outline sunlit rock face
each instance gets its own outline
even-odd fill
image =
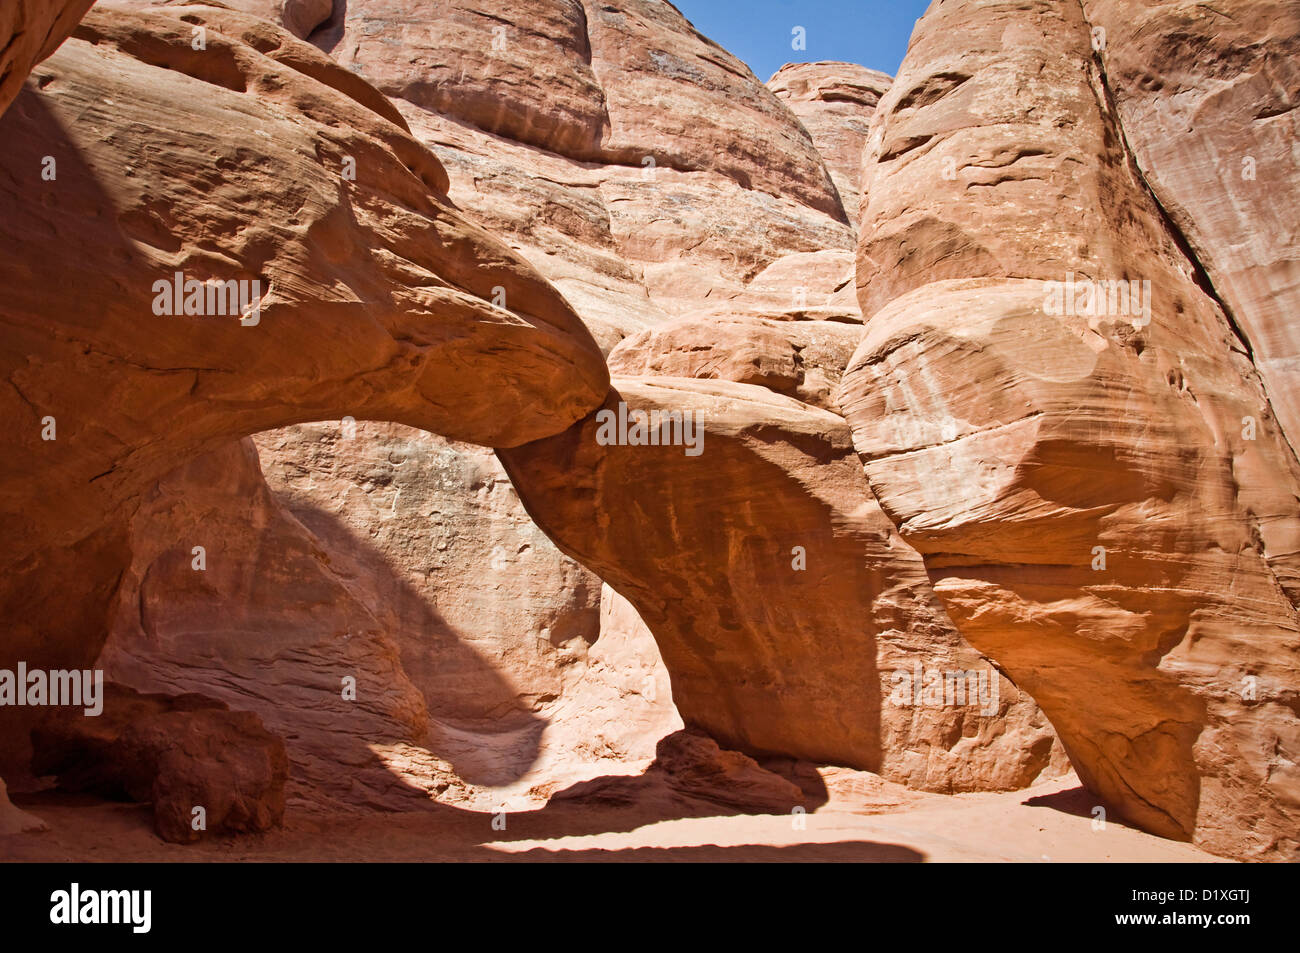
[[[673,317],[715,308],[739,298],[768,300],[758,274],[785,255],[852,249],[852,234],[825,160],[795,115],[737,59],[702,36],[669,4],[648,0],[596,4],[570,0],[516,2],[412,4],[405,0],[355,0],[311,37],[321,48],[392,97],[416,136],[434,150],[450,172],[452,199],[465,214],[506,241],[551,280],[576,309],[606,352],[628,334]],[[809,271],[801,308],[827,306],[843,279],[828,284]],[[794,311],[790,292],[783,287],[777,307]]]
[[[1124,133],[1146,183],[1184,240],[1244,337],[1275,412],[1293,448],[1300,447],[1300,324],[1294,318],[1300,308],[1300,232],[1293,202],[1300,185],[1296,146],[1300,133],[1296,99],[1300,54],[1300,10],[1284,0],[1248,0],[1221,11],[1186,0],[1165,0],[1134,6],[1109,0],[1084,4],[1101,41],[1099,54]]]
[[[825,160],[850,221],[857,222],[860,203],[860,177],[862,154],[869,134],[870,120],[880,99],[891,85],[893,79],[886,74],[851,63],[821,62],[788,64],[770,78],[766,85],[790,108],[810,134],[818,151]]]
[[[872,488],[905,540],[921,553],[936,591],[962,635],[1043,705],[1084,781],[1123,815],[1149,830],[1239,857],[1294,858],[1300,746],[1296,598],[1300,474],[1268,399],[1267,369],[1256,364],[1185,237],[1162,211],[1133,153],[1085,8],[974,0],[934,6],[919,25],[900,75],[879,104],[865,164],[858,284],[867,331],[843,379],[840,397]],[[1114,23],[1107,44],[1128,28]]]

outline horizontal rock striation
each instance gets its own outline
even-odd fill
[[[868,330],[843,380],[840,397],[873,490],[904,539],[921,553],[936,591],[963,636],[1044,706],[1085,783],[1122,814],[1146,829],[1237,857],[1294,858],[1300,741],[1296,563],[1300,475],[1247,346],[1153,196],[1128,142],[1084,9],[1070,5],[970,0],[933,6],[919,25],[900,75],[879,104],[866,160],[858,287]]]
[[[825,160],[850,222],[856,222],[860,209],[860,178],[862,155],[868,138],[871,118],[880,99],[892,84],[892,78],[885,74],[850,62],[789,63],[771,77],[766,84],[794,113],[811,136],[818,151]]]

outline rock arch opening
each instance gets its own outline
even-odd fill
[[[268,431],[193,462],[164,480],[130,528],[134,559],[119,598],[119,611],[101,663],[110,677],[147,691],[204,693],[260,715],[267,727],[286,738],[292,763],[291,788],[301,805],[407,809],[429,797],[482,810],[542,803],[536,793],[649,763],[661,738],[679,727],[667,675],[650,633],[595,576],[557,551],[527,517],[493,452],[392,423],[330,421]],[[189,542],[206,542],[208,564],[201,575],[191,567]]]

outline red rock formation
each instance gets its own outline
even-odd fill
[[[787,254],[851,248],[852,239],[834,186],[807,133],[785,106],[736,59],[702,37],[670,5],[639,0],[600,5],[572,0],[537,0],[466,7],[453,1],[421,6],[418,17],[403,0],[352,0],[336,26],[312,36],[323,48],[393,97],[417,137],[434,149],[451,172],[451,197],[474,221],[507,240],[565,294],[607,352],[622,337],[673,316],[710,308],[742,294],[761,270]],[[818,307],[830,293],[809,280],[808,303]]]
[[[450,170],[452,199],[494,232],[505,236],[563,290],[623,373],[712,377],[759,384],[829,409],[840,374],[861,334],[845,322],[861,321],[852,284],[853,259],[835,191],[795,117],[741,65],[703,40],[670,8],[638,1],[594,8],[567,1],[472,9],[449,3],[429,13],[436,35],[394,2],[364,0],[350,4],[339,32],[324,31],[313,39],[394,97],[415,134],[435,148]],[[1043,765],[1050,732],[1028,702],[1015,709],[1007,739],[1025,734],[1030,752],[1014,755],[1009,770],[984,760],[967,769],[950,751],[961,733],[953,716],[930,719],[899,711],[911,772],[931,788],[1015,785],[1037,773],[1019,762]],[[422,526],[392,536],[399,518],[363,508],[346,514],[339,485],[316,476],[317,486],[292,490],[299,501],[324,506],[349,522],[357,539],[393,539],[384,545],[429,606],[465,604],[476,583],[449,571],[419,574],[425,559],[399,543]],[[315,458],[314,474],[345,472],[353,465],[334,445],[278,435],[261,442],[271,471],[300,466],[304,455]],[[445,462],[437,465],[441,506],[483,520],[481,486]],[[484,645],[495,645],[495,611],[454,612],[464,623],[452,625]],[[928,606],[918,630],[943,632],[924,652],[942,656],[961,642]],[[521,525],[503,544],[506,552],[537,545]],[[693,711],[712,703],[701,695],[683,703],[684,686],[676,680],[674,697]],[[932,746],[944,754],[918,769],[915,752]],[[999,719],[990,720],[976,748],[1004,730]],[[842,758],[862,762],[861,751],[832,744]],[[708,123],[683,122],[690,114],[719,117]],[[865,505],[859,476],[851,506]],[[691,478],[668,470],[655,481]],[[550,86],[522,77],[556,76]],[[520,675],[507,653],[500,664]],[[753,405],[755,426],[761,421],[762,403]],[[741,486],[749,478],[739,469],[732,478]],[[779,603],[783,589],[761,597]],[[517,682],[530,685],[544,668]]]
[[[1300,168],[1294,149],[1300,130],[1296,108],[1300,93],[1300,9],[1285,0],[1234,0],[1228,11],[1188,0],[1158,0],[1137,6],[1105,0],[1089,0],[1083,5],[1098,35],[1101,59],[1126,139],[1146,183],[1194,255],[1224,307],[1243,334],[1272,404],[1293,448],[1300,447],[1300,325],[1294,317],[1300,310],[1300,234],[1293,199],[1300,190]]]
[[[932,792],[1016,788],[1063,767],[1049,712],[1085,782],[1142,827],[1237,857],[1295,858],[1300,756],[1300,478],[1295,338],[1284,317],[1299,284],[1284,189],[1293,181],[1295,13],[1277,0],[1240,0],[1235,20],[1184,0],[1127,5],[967,0],[932,5],[897,81],[845,64],[790,65],[764,85],[656,0],[403,3],[395,0],[238,0],[228,7],[138,0],[93,12],[4,115],[0,218],[5,298],[6,458],[0,467],[1,607],[9,627],[0,662],[84,668],[112,630],[102,664],[138,689],[206,693],[254,714],[151,711],[40,737],[41,768],[76,774],[70,753],[93,752],[91,785],[154,798],[164,837],[186,840],[191,803],[213,800],[219,827],[262,830],[283,808],[283,760],[260,724],[286,736],[292,807],[304,810],[399,809],[431,799],[479,808],[573,792],[596,799],[626,797],[637,785],[591,777],[639,771],[668,799],[787,811],[811,770],[792,763],[787,781],[720,747],[850,765]],[[0,16],[0,106],[85,7],[21,3]],[[158,314],[155,280],[176,273],[259,282],[258,320]],[[596,437],[621,400],[635,409],[702,416],[699,446],[610,445]],[[913,693],[913,675],[984,673],[992,707],[929,701]],[[1107,313],[1080,313],[1073,280],[1106,282]],[[13,712],[2,712],[0,762],[21,753]],[[530,524],[490,450],[494,445],[538,526]],[[387,420],[340,439],[342,418]],[[860,206],[863,229],[855,261],[847,221]],[[244,434],[259,433],[269,488]],[[0,788],[0,830],[15,822]]]
[[[197,695],[144,695],[110,682],[104,686],[103,712],[92,718],[79,712],[57,711],[33,732],[34,768],[37,774],[57,776],[64,789],[152,803],[158,834],[166,841],[188,843],[214,833],[265,831],[281,823],[285,809],[284,790],[288,767],[283,740],[266,731],[255,714],[227,710],[223,703]]]
[[[437,43],[386,4],[350,3],[349,33],[336,43],[327,30],[314,38],[393,95],[418,136],[436,147],[453,171],[451,197],[497,234],[506,235],[565,291],[606,348],[647,321],[663,321],[666,307],[722,306],[728,314],[859,320],[851,283],[852,255],[833,189],[808,193],[813,208],[784,194],[801,190],[793,181],[825,182],[824,167],[795,119],[743,67],[697,36],[678,16],[631,7],[627,24],[608,23],[590,53],[604,86],[588,89],[565,3],[549,3],[537,18],[515,9],[504,49],[479,42],[501,22],[449,5],[430,19],[443,30]],[[551,786],[594,765],[613,771],[616,751],[631,765],[650,755],[672,709],[666,684],[652,701],[637,694],[646,684],[632,659],[658,655],[640,621],[603,623],[596,641],[592,576],[547,549],[505,485],[479,453],[398,428],[360,426],[358,441],[340,445],[335,427],[300,427],[258,438],[277,493],[313,529],[337,570],[353,551],[379,549],[392,575],[372,574],[353,589],[392,638],[433,719],[457,724],[455,732],[437,727],[385,760],[417,786],[428,768],[409,746],[422,745],[472,781],[542,778]],[[746,103],[744,135],[786,153],[787,170],[749,157],[744,169],[710,168],[738,129],[691,125],[666,138],[653,130],[658,115],[621,93],[616,150],[654,141],[654,168],[609,154],[593,167],[578,116],[589,99],[604,115],[606,90],[663,88],[657,95],[717,109],[723,94],[612,46],[629,22],[640,32],[636,42],[726,70],[726,95]],[[793,386],[809,399],[826,402],[851,349],[849,327],[822,321],[773,333],[798,360]],[[124,642],[133,682],[144,685],[174,640],[162,625],[145,646]],[[210,690],[201,662],[205,637],[167,668],[168,683]],[[546,744],[520,741],[539,720],[503,732],[502,719],[522,712],[546,719]],[[433,550],[427,523],[430,507],[444,516],[444,550]],[[523,70],[569,76],[550,88],[520,79]],[[469,662],[458,638],[491,660],[496,672]],[[206,615],[192,605],[176,621],[193,629]],[[662,261],[662,277],[646,281],[641,259]],[[529,771],[470,768],[496,761],[521,767],[536,758]],[[262,690],[246,670],[241,691],[256,696]],[[219,602],[210,598],[207,617],[221,630]],[[410,60],[389,55],[394,42],[410,49]],[[623,649],[608,655],[615,633],[626,636]],[[664,222],[665,203],[684,214]],[[700,332],[716,337],[706,317]],[[520,693],[502,693],[503,679]],[[438,796],[471,796],[462,789]]]
[[[334,0],[216,0],[215,4],[202,4],[236,10],[271,22],[301,39],[307,39],[317,28],[328,29],[327,24],[334,12]],[[175,7],[193,6],[193,0],[114,0],[118,5],[140,8]]]
[[[0,115],[4,112],[17,95],[32,68],[39,62],[49,56],[70,33],[95,0],[13,0],[0,9]]]
[[[85,667],[102,645],[108,601],[127,558],[123,520],[146,488],[183,460],[241,435],[305,419],[380,416],[494,446],[521,442],[561,429],[599,403],[608,374],[590,337],[563,299],[530,267],[450,209],[440,194],[447,181],[440,163],[400,126],[351,94],[365,84],[323,55],[263,21],[214,7],[137,11],[100,4],[59,52],[36,69],[35,82],[5,115],[6,165],[16,173],[0,183],[0,242],[20,252],[3,257],[6,389],[3,469],[4,617],[15,620],[0,657],[53,667]],[[250,302],[261,294],[258,318],[155,314],[160,292],[177,271],[189,278],[244,281]],[[55,181],[40,178],[45,155],[58,160]],[[205,50],[192,47],[199,26],[206,28]],[[67,277],[68,261],[79,263],[75,285]]]
[[[773,195],[789,196],[835,218],[842,215],[825,168],[808,137],[738,60],[698,34],[673,6],[648,0],[622,0],[617,5],[574,0],[531,0],[525,3],[492,0],[470,7],[448,1],[420,8],[417,18],[408,0],[355,0],[349,3],[340,35],[319,38],[344,65],[355,66],[384,92],[430,111],[452,116],[488,132],[574,158],[642,168],[644,157],[654,157],[654,164],[684,171],[713,171]],[[717,149],[717,129],[695,118],[713,113],[721,102],[731,107],[727,125],[738,134],[728,150]],[[402,48],[404,56],[393,57],[392,48]]]
[[[863,332],[860,326],[822,321],[782,321],[758,318],[709,316],[674,320],[624,339],[607,357],[612,372],[622,376],[658,376],[725,380],[757,385],[837,414],[838,408],[834,401],[840,378]]]
[[[886,74],[851,63],[820,62],[787,64],[765,84],[790,108],[810,134],[819,153],[825,160],[850,221],[857,221],[862,154],[868,138],[870,119],[881,96],[889,89],[892,79]]]
[[[1055,4],[968,0],[934,6],[922,21],[894,86],[880,102],[865,168],[859,289],[868,332],[843,380],[841,399],[873,489],[904,538],[921,552],[936,590],[961,633],[1044,706],[1084,781],[1124,815],[1151,831],[1239,857],[1295,857],[1295,815],[1300,796],[1300,722],[1295,712],[1300,637],[1295,608],[1299,469],[1271,414],[1260,378],[1242,343],[1149,195],[1125,144],[1081,9]],[[1144,307],[1125,311],[1116,293],[1100,314],[1088,314],[1081,289],[1071,308],[1064,284],[1070,278],[1148,282]]]
[[[659,643],[682,718],[730,747],[862,767],[931,791],[1022,787],[1051,766],[1053,734],[1032,703],[1004,681],[995,711],[891,702],[895,672],[921,662],[927,670],[979,670],[983,661],[958,638],[929,591],[920,559],[899,539],[869,493],[842,418],[754,386],[718,381],[618,377],[603,410],[673,411],[699,421],[699,444],[652,446],[600,444],[601,420],[595,414],[558,436],[499,453],[530,514],[563,550],[595,570],[634,605]]]

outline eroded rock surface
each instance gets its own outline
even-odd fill
[[[870,121],[880,98],[888,89],[893,80],[888,75],[856,64],[839,62],[789,63],[771,77],[766,84],[794,113],[812,137],[814,144],[826,163],[850,221],[856,222],[859,211],[862,154],[868,138]]]
[[[929,577],[960,632],[1044,706],[1085,783],[1139,826],[1237,857],[1294,858],[1300,801],[1296,581],[1299,475],[1246,348],[1162,217],[1128,153],[1081,8],[971,0],[934,6],[919,26],[897,81],[880,102],[865,166],[859,288],[868,331],[843,381],[841,399],[873,490],[906,541],[924,556]],[[1074,282],[1102,281],[1105,306],[1094,310]]]
[[[214,3],[205,5],[223,7],[249,14],[281,27],[300,39],[306,39],[318,28],[326,28],[334,13],[334,0],[218,0]],[[121,5],[139,8],[182,7],[193,6],[193,0],[114,0]]]
[[[622,376],[657,376],[724,380],[757,385],[837,414],[835,398],[842,373],[862,335],[861,326],[824,321],[781,321],[772,319],[705,315],[701,317],[677,319],[624,339],[607,357],[612,373]]]
[[[1106,38],[1100,55],[1126,138],[1147,184],[1193,252],[1222,303],[1243,334],[1274,409],[1294,449],[1300,446],[1300,287],[1300,233],[1294,201],[1300,190],[1300,161],[1295,150],[1300,133],[1300,9],[1285,0],[1237,0],[1226,11],[1187,0],[1160,0],[1139,6],[1107,0],[1089,0],[1084,5],[1091,23]]]
[[[563,550],[595,570],[634,605],[657,639],[671,677],[674,701],[687,725],[705,730],[725,747],[860,767],[930,790],[1007,788],[1024,785],[1051,766],[1053,734],[1033,703],[1008,683],[998,681],[999,698],[984,715],[975,704],[949,707],[890,702],[895,672],[915,665],[943,671],[991,669],[961,641],[928,590],[921,560],[897,535],[871,496],[842,418],[756,386],[720,381],[618,377],[601,413],[675,412],[697,422],[699,430],[676,445],[601,444],[596,413],[561,435],[499,453],[530,514]]]
[[[282,739],[266,731],[255,714],[228,710],[221,702],[198,695],[169,696],[144,694],[107,682],[102,713],[91,718],[78,711],[58,710],[33,732],[34,770],[39,775],[55,775],[64,789],[152,803],[157,831],[165,841],[187,843],[215,833],[266,831],[282,822],[285,807],[284,788],[289,768]]]
[[[18,251],[3,257],[4,407],[6,453],[0,471],[5,583],[0,605],[12,625],[0,664],[84,669],[104,642],[107,606],[128,557],[125,520],[143,492],[180,462],[245,434],[306,419],[377,416],[493,446],[522,442],[562,429],[601,401],[608,375],[594,341],[565,301],[535,270],[449,207],[442,164],[404,129],[396,112],[365,82],[271,24],[228,9],[178,6],[147,12],[100,3],[2,118],[8,174],[0,183],[0,242]],[[176,272],[188,279],[241,282],[247,298],[223,316],[156,313]],[[56,179],[42,179],[43,156],[57,160]],[[206,27],[205,49],[191,46],[194,25]]]
[[[360,0],[349,3],[338,34],[317,39],[344,65],[356,67],[387,95],[472,124],[482,130],[573,158],[642,168],[644,157],[682,171],[712,171],[775,196],[790,196],[836,218],[841,214],[822,161],[808,137],[770,93],[736,58],[700,35],[673,6],[651,0],[621,0],[616,4],[571,0],[530,0],[524,3],[495,0],[469,7],[453,2],[420,7],[416,18],[410,0]],[[729,149],[719,149],[718,126],[699,120],[715,115],[720,103],[730,106],[727,125],[739,134]]]
[[[435,150],[450,172],[452,198],[474,221],[505,238],[565,294],[607,352],[624,336],[673,316],[711,307],[745,294],[756,275],[783,255],[852,248],[841,202],[822,158],[794,115],[735,58],[698,34],[671,5],[648,0],[599,4],[568,0],[421,6],[417,17],[406,0],[353,0],[337,23],[313,35],[313,41],[393,97],[416,136]],[[835,290],[808,281],[811,305],[824,305]]]

